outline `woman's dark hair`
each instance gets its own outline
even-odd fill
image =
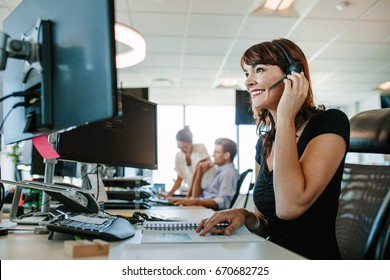
[[[178,131],[178,133],[176,135],[176,139],[177,141],[181,141],[185,142],[190,143],[192,144],[193,140],[193,135],[189,128],[189,126],[185,126],[182,130]]]
[[[283,38],[254,45],[245,51],[240,62],[241,68],[243,68],[244,64],[254,66],[261,64],[276,65],[284,72],[287,67],[289,62],[285,55],[282,51],[275,43],[279,44],[287,53],[292,61],[301,63],[303,67],[303,71],[309,83],[308,96],[297,114],[295,118],[295,126],[298,130],[309,118],[318,111],[326,110],[324,106],[315,107],[313,99],[313,94],[311,84],[310,74],[307,60],[303,52],[296,44],[289,40]],[[276,131],[275,122],[272,116],[267,109],[258,109],[252,108],[257,127],[257,133],[262,139],[262,150],[265,159],[270,153],[275,136]]]

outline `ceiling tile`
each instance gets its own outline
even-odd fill
[[[254,0],[239,0],[241,1],[233,0],[216,0],[212,1],[208,0],[197,0],[193,1],[192,8],[192,13],[212,14],[223,15],[223,14],[228,15],[232,15],[236,14],[241,15],[246,13],[252,6]]]
[[[293,40],[321,41],[327,41],[332,39],[338,35],[349,26],[353,23],[349,20],[337,20],[331,19],[333,20],[321,19],[303,19],[297,27],[292,33],[290,37]]]
[[[193,68],[185,67],[181,72],[181,77],[184,78],[191,78],[195,77],[200,78],[213,78],[215,77],[217,73],[217,69],[205,69],[207,68],[201,69],[197,68]]]
[[[213,15],[214,16],[205,15],[201,15],[195,14],[190,17],[188,36],[193,37],[199,36],[200,37],[213,37],[211,38],[220,37],[228,37],[226,38],[234,37],[238,29],[242,19],[241,17],[237,16]]]
[[[336,6],[343,1],[337,0],[327,0],[325,1],[323,0],[318,2],[318,3],[310,12],[307,17],[310,18],[318,18],[341,19],[356,19],[365,13],[365,11],[371,7],[378,0],[360,0],[348,1],[351,3],[342,10],[338,10]]]
[[[339,42],[341,43],[334,43],[329,46],[326,50],[321,53],[319,57],[322,58],[356,58],[361,56],[368,52],[376,46],[375,44],[366,43],[357,45],[353,43],[345,43]]]
[[[287,36],[286,35],[289,31],[291,27],[297,20],[297,18],[287,17],[275,17],[251,16],[247,18],[247,19],[239,35],[239,38],[267,38],[269,40]]]
[[[230,43],[231,45],[232,39],[228,38],[207,38],[191,37],[186,40],[185,54],[199,54],[214,55],[218,55],[225,54],[228,50]]]
[[[386,0],[381,0],[383,1],[375,1],[376,3],[372,8],[367,11],[362,17],[363,20],[385,21],[389,22],[390,18],[390,1]]]
[[[155,0],[127,0],[129,7],[132,12],[143,12],[166,13],[186,13],[189,7],[190,0],[161,0],[163,1]]]
[[[131,16],[133,23],[133,27],[145,35],[173,36],[183,36],[185,32],[186,19],[186,15],[182,14],[172,14],[162,13],[158,14],[152,13],[136,13],[132,12]]]
[[[163,54],[157,54],[159,55],[153,54],[148,54],[145,59],[145,60],[140,63],[140,66],[149,67],[179,67],[181,62],[181,56],[177,55]]]
[[[181,54],[184,38],[181,36],[144,36],[146,41],[147,49],[148,54]]]
[[[381,42],[390,36],[390,21],[385,22],[375,21],[376,22],[370,21],[361,21],[355,23],[350,30],[349,30],[344,34],[340,37],[340,40],[352,42],[368,42],[372,43],[377,42]]]
[[[183,67],[188,68],[211,68],[218,69],[224,57],[220,56],[192,55],[186,55],[184,58]]]

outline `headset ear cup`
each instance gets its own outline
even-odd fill
[[[303,71],[303,67],[301,63],[297,62],[293,62],[289,64],[286,70],[286,74],[288,75],[292,73],[293,71],[299,73],[301,73]]]

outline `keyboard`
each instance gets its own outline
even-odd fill
[[[132,201],[135,200],[144,199],[148,198],[154,194],[151,191],[147,190],[140,190],[136,189],[134,190],[112,191],[107,191],[107,196],[109,200],[116,199]]]
[[[147,200],[156,206],[174,206],[174,203],[170,201],[167,199],[163,198],[159,198],[155,196],[151,197]]]
[[[54,232],[70,234],[77,236],[95,239],[101,239],[107,241],[117,241],[126,239],[134,236],[135,232],[133,225],[126,219],[119,217],[110,215],[101,211],[97,213],[77,213],[64,215],[62,219],[47,224],[47,229]]]
[[[105,209],[148,209],[152,207],[147,203],[145,202],[133,202],[120,200],[110,201],[110,200],[104,202],[103,207]]]

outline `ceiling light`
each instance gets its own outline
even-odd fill
[[[252,16],[272,16],[293,17],[298,17],[299,15],[295,10],[293,6],[294,0],[267,0],[266,2],[262,1],[260,5],[254,8],[252,12],[249,14]]]
[[[387,92],[390,91],[390,81],[387,81],[381,84],[377,87],[378,90]]]
[[[117,53],[116,58],[116,67],[119,68],[129,67],[137,64],[141,62],[145,58],[146,54],[146,44],[144,39],[142,35],[137,31],[132,28],[119,23],[115,23],[115,40],[126,45],[130,47],[130,50],[121,53]]]
[[[238,80],[236,79],[219,79],[221,80],[217,80],[214,86],[214,88],[237,88],[238,86]]]
[[[336,6],[336,9],[340,11],[344,10],[344,9],[350,5],[350,2],[348,1],[343,1],[339,2]]]
[[[169,79],[161,78],[157,78],[159,79],[155,79],[151,82],[151,86],[156,87],[168,87],[174,85],[174,81]]]
[[[265,4],[264,5],[265,8],[270,9],[275,11],[278,10],[282,10],[287,9],[291,6],[294,1],[295,0],[267,0]]]

